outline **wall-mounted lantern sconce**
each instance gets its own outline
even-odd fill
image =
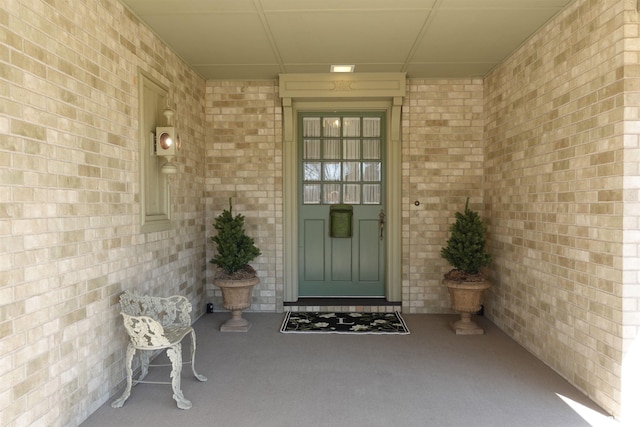
[[[173,162],[174,157],[176,156],[181,149],[181,143],[180,136],[176,127],[172,126],[172,118],[174,114],[173,110],[166,108],[163,113],[165,115],[168,126],[156,128],[155,154],[157,156],[166,158],[166,162],[161,167],[161,172],[165,174],[174,174],[178,171],[177,167]]]

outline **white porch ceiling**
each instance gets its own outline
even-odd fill
[[[463,78],[484,76],[546,22],[574,0],[121,0],[202,76],[206,79],[275,79],[279,73],[327,73],[331,64],[355,64],[355,72],[406,72],[410,78]]]

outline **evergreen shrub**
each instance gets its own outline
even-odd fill
[[[486,227],[479,215],[468,207],[469,202],[469,198],[467,198],[464,212],[455,212],[456,221],[450,226],[450,237],[447,242],[446,246],[441,249],[441,256],[445,259],[460,273],[464,276],[479,274],[482,268],[488,265],[491,261],[491,256],[485,248],[486,244],[485,236],[487,231]]]

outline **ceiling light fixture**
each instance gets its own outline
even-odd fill
[[[331,65],[330,71],[334,73],[347,73],[354,72],[355,68],[355,65]]]

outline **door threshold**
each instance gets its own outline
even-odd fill
[[[284,302],[284,306],[364,306],[400,306],[402,302],[396,302],[388,301],[384,298],[359,297],[351,298],[323,297],[303,297],[294,302]]]

